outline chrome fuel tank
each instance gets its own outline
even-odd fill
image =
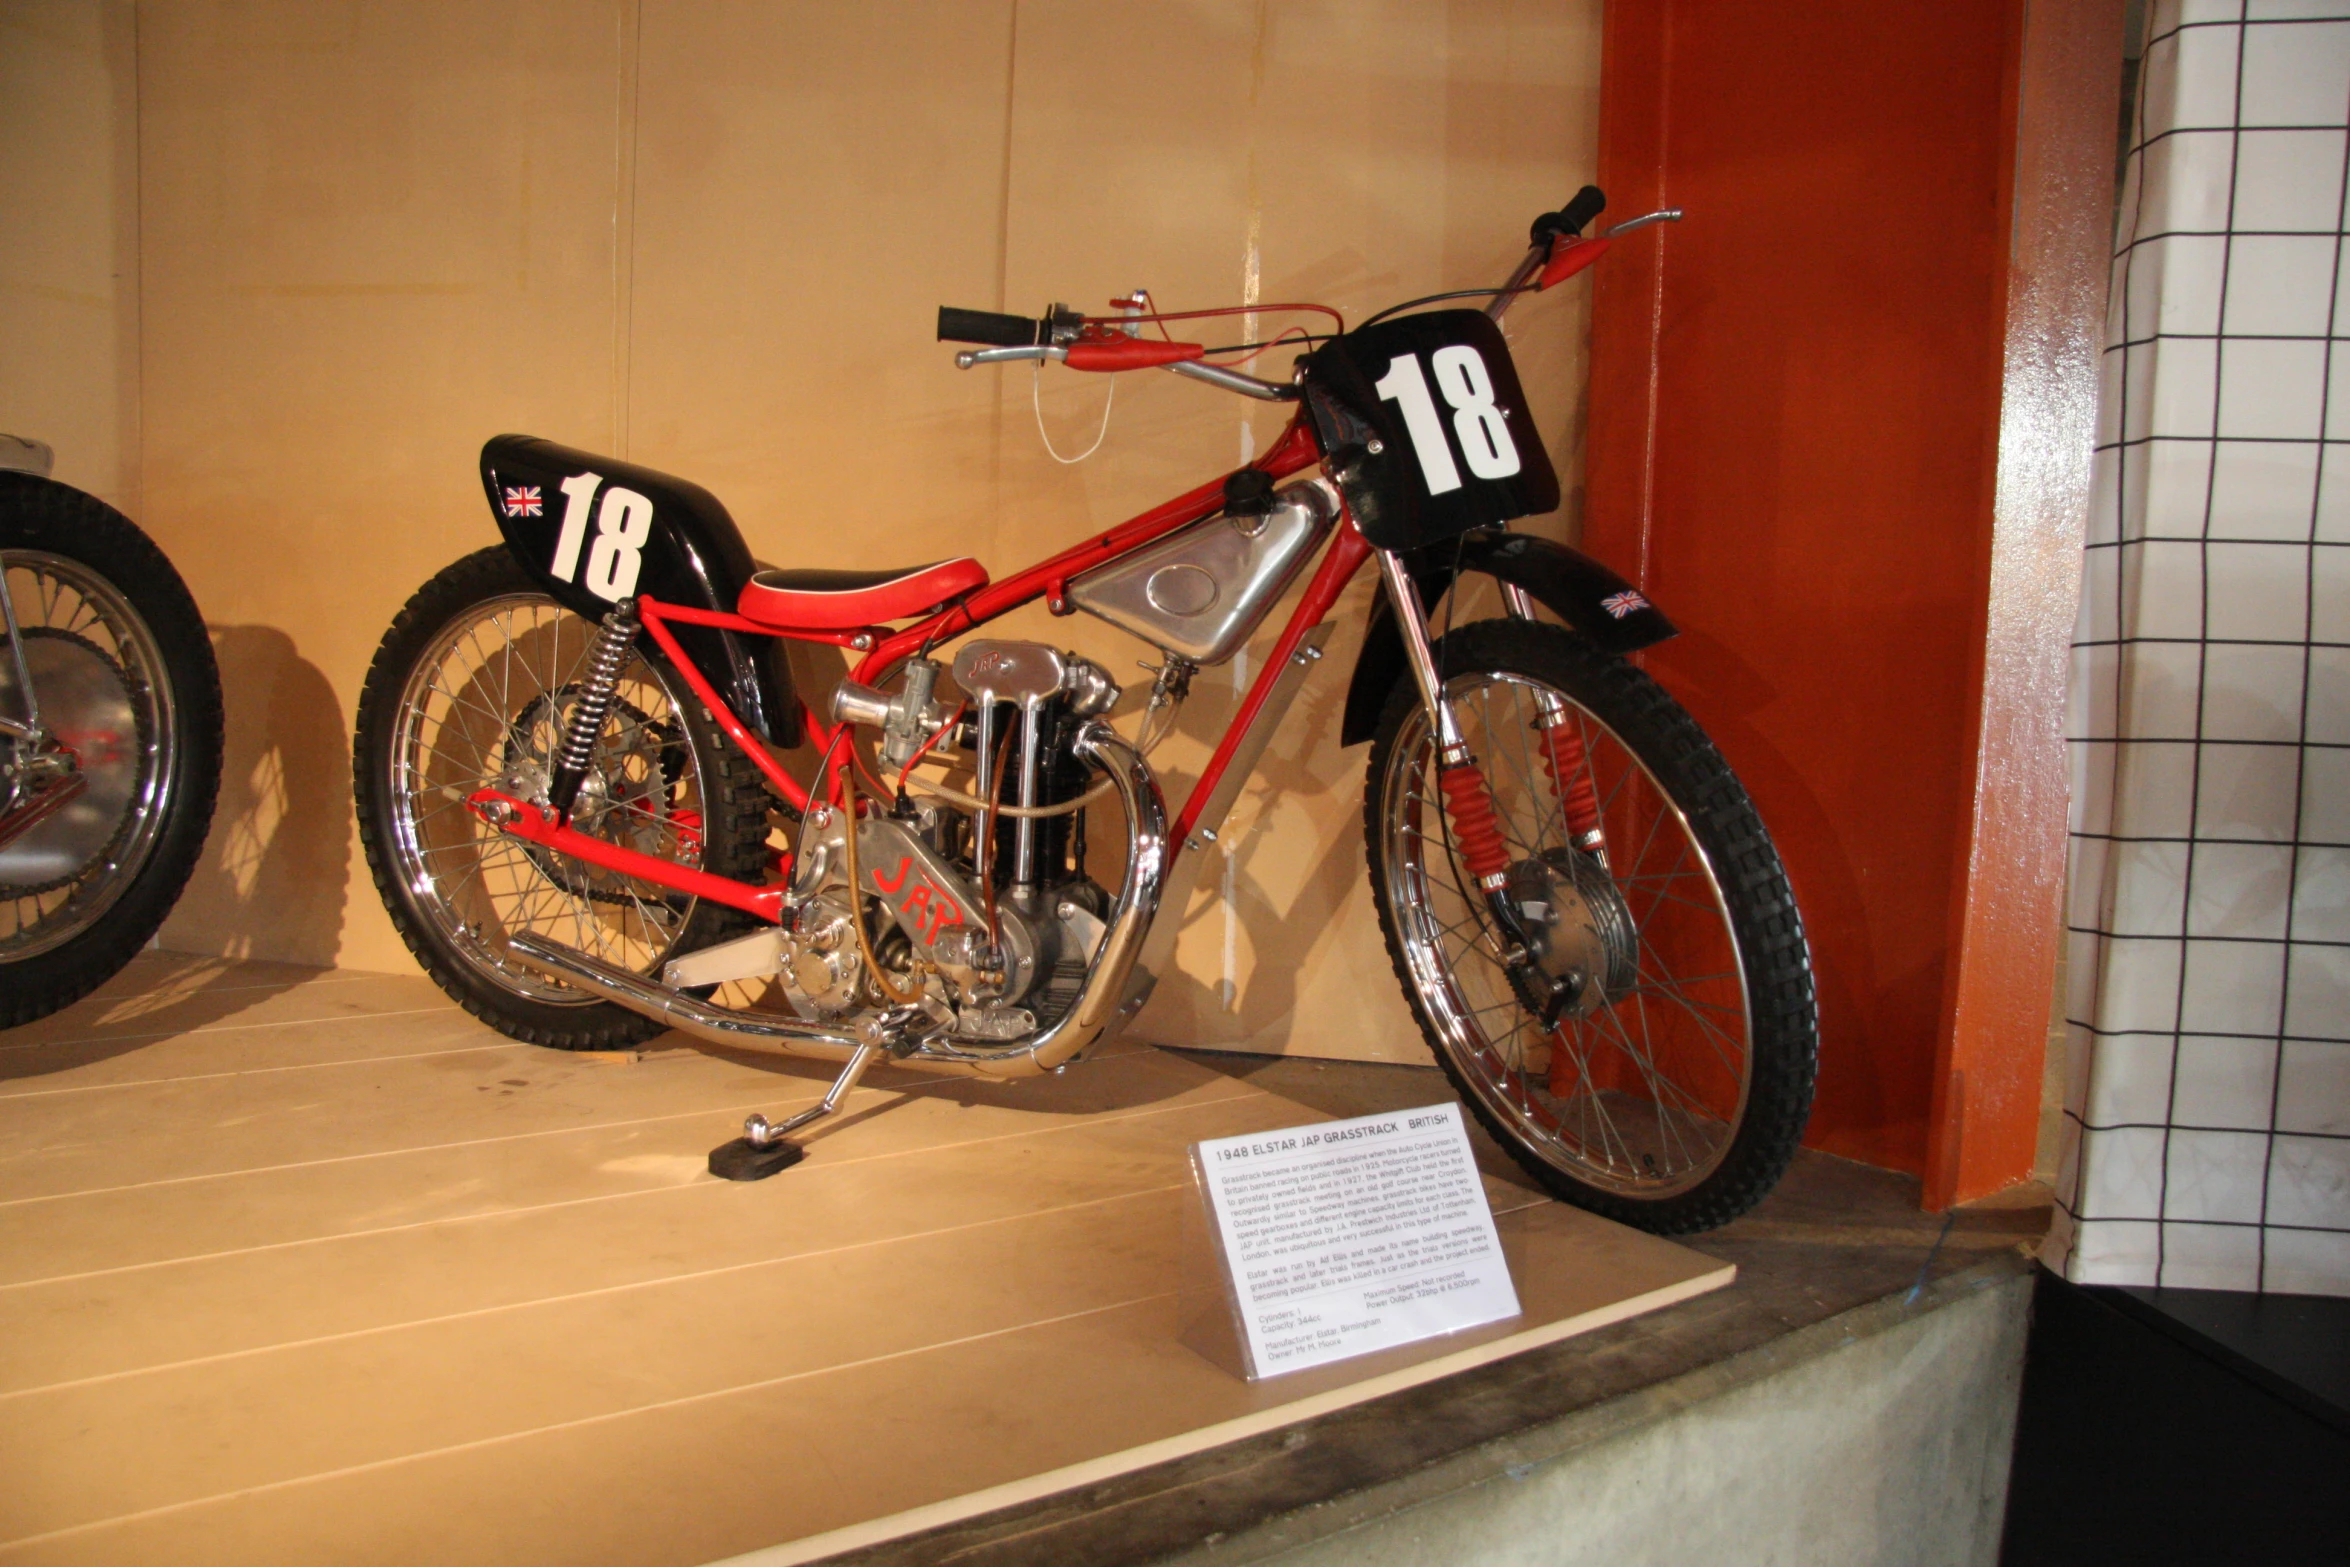
[[[1069,580],[1069,602],[1177,656],[1202,665],[1220,664],[1238,651],[1305,564],[1338,515],[1338,496],[1328,481],[1314,478],[1277,489],[1271,510],[1262,518],[1218,514],[1178,531],[1135,554]]]

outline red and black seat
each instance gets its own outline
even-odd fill
[[[918,567],[872,571],[762,568],[743,589],[737,611],[748,619],[781,629],[844,630],[913,617],[935,609],[957,596],[988,585],[989,576],[978,561],[965,557]]]

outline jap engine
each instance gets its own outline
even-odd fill
[[[796,1011],[815,1021],[893,1010],[917,1030],[981,1041],[1016,1041],[1052,1024],[1075,1004],[1104,934],[1110,897],[1087,870],[1086,813],[1092,774],[1070,747],[1078,726],[1116,704],[1121,689],[1092,661],[1033,642],[976,641],[962,647],[951,670],[959,699],[940,691],[943,665],[924,657],[903,665],[894,694],[845,680],[832,696],[833,721],[877,730],[883,807],[855,819],[833,806],[812,809],[803,823],[778,950],[779,976]],[[958,787],[914,768],[941,762],[966,780]]]

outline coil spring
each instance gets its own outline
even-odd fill
[[[1582,739],[1571,714],[1562,712],[1554,721],[1540,728],[1543,758],[1576,848],[1588,851],[1599,849],[1604,843],[1600,813]]]
[[[555,762],[548,801],[558,815],[567,815],[592,764],[597,739],[614,702],[619,678],[640,627],[634,601],[625,601],[610,611],[602,622],[586,659],[586,669]]]
[[[1464,861],[1482,889],[1490,891],[1505,883],[1510,857],[1482,771],[1474,762],[1440,769],[1437,781],[1445,799],[1447,814]]]

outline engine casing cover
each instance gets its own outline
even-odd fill
[[[864,818],[858,824],[857,856],[864,892],[880,899],[919,957],[935,965],[950,984],[957,1002],[1015,1003],[1035,986],[1045,966],[1039,938],[1029,919],[1006,902],[996,909],[996,943],[990,943],[984,903],[958,870],[905,825],[886,818]],[[794,879],[796,897],[813,897],[826,885],[846,886],[845,818],[839,810],[828,810],[809,819],[813,832],[804,838]],[[1000,964],[983,966],[992,946]]]

